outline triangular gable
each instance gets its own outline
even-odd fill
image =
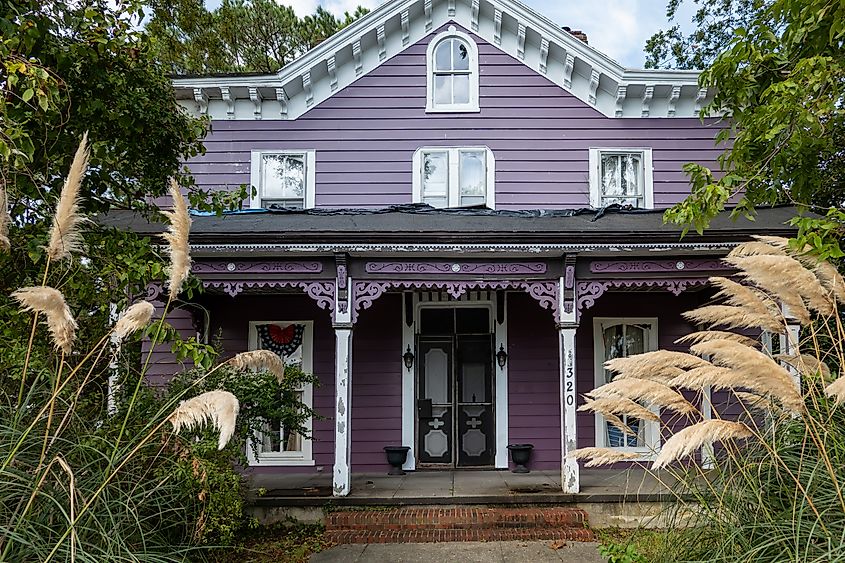
[[[608,117],[694,117],[710,99],[708,91],[698,87],[698,71],[639,70],[627,69],[516,0],[390,0],[325,41],[274,75],[178,78],[173,81],[177,96],[188,109],[220,119],[295,119],[449,22],[453,22],[499,48]]]

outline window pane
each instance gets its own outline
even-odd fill
[[[477,152],[461,151],[460,156],[460,189],[461,205],[476,205],[485,203],[486,187],[486,177],[485,152]]]
[[[602,155],[601,160],[601,166],[602,196],[613,196],[622,195],[622,188],[619,181],[619,157],[616,155]]]
[[[453,47],[452,52],[453,70],[469,70],[469,62],[467,46],[461,41],[455,38],[452,42]]]
[[[288,155],[266,154],[262,156],[263,162],[261,184],[262,197],[269,199],[300,199],[304,197],[305,185],[305,160],[304,155]]]
[[[470,77],[466,74],[452,75],[453,85],[453,98],[452,102],[455,104],[469,104],[469,99]]]
[[[423,198],[435,197],[439,196],[445,198],[448,193],[448,152],[435,152],[425,153],[423,159],[423,180],[422,191]]]
[[[437,104],[452,104],[452,93],[451,89],[452,83],[452,75],[436,75],[434,78],[434,102]]]
[[[640,172],[641,168],[639,155],[625,155],[620,157],[621,163],[620,167],[622,171],[621,177],[622,193],[629,195],[638,195],[642,193],[642,188],[640,180]]]
[[[437,46],[435,50],[435,70],[440,71],[447,71],[452,70],[451,61],[451,55],[453,39],[446,39]]]

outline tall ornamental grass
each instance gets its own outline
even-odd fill
[[[211,540],[231,540],[237,524],[220,517],[227,509],[239,516],[241,476],[232,468],[232,452],[223,451],[236,433],[240,403],[232,391],[209,387],[212,382],[234,381],[232,389],[254,378],[261,390],[284,379],[284,367],[275,355],[247,353],[210,369],[194,370],[190,379],[183,377],[178,388],[156,395],[143,382],[150,355],[140,357],[141,371],[130,370],[120,378],[119,401],[112,414],[106,413],[103,366],[116,366],[119,352],[145,334],[158,343],[166,323],[153,321],[155,307],[142,301],[128,307],[90,350],[75,349],[77,321],[61,290],[62,262],[85,257],[80,229],[89,220],[79,214],[79,199],[87,162],[87,141],[83,138],[62,191],[45,251],[48,258],[40,284],[17,289],[11,296],[32,316],[30,332],[19,335],[27,350],[21,374],[2,373],[0,411],[0,561],[142,561],[146,562],[196,560],[206,557],[198,548]],[[190,219],[185,201],[175,181],[170,188],[174,206],[167,214],[171,226],[165,236],[169,248],[168,299],[160,318],[164,319],[188,276],[190,261],[188,239]],[[0,191],[0,251],[9,250],[8,226],[15,221],[6,214],[5,193]],[[55,348],[52,357],[33,362],[37,338],[51,338]],[[222,497],[234,507],[212,507]]]
[[[834,267],[776,237],[760,237],[733,250],[725,261],[738,270],[734,279],[712,278],[718,301],[686,313],[687,319],[708,329],[680,338],[679,343],[690,345],[690,353],[659,351],[608,361],[604,366],[616,374],[613,381],[587,394],[591,399],[583,409],[600,413],[626,433],[632,432],[620,416],[654,422],[653,411],[638,412],[644,406],[661,408],[662,447],[654,453],[651,466],[658,478],[673,477],[671,488],[679,504],[675,524],[688,530],[674,534],[663,550],[665,561],[764,562],[845,562],[845,375],[845,334],[839,308],[845,301],[845,281]],[[605,448],[584,448],[571,454],[592,466],[632,460],[639,455]],[[800,324],[800,333],[789,331],[788,324]]]

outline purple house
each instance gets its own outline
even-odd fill
[[[713,143],[721,121],[697,117],[713,93],[698,87],[696,72],[626,69],[588,45],[586,41],[513,0],[391,0],[275,74],[174,79],[176,95],[186,110],[212,119],[206,154],[187,163],[200,186],[222,190],[246,183],[256,189],[242,213],[194,217],[192,235],[194,271],[208,290],[199,298],[204,314],[179,310],[178,329],[221,335],[226,356],[257,347],[270,348],[319,377],[320,386],[302,388],[302,399],[322,416],[311,421],[308,437],[269,426],[252,469],[261,473],[332,473],[334,495],[348,495],[352,473],[387,470],[384,446],[409,446],[406,471],[466,468],[508,469],[508,444],[533,443],[532,469],[560,470],[563,491],[579,492],[579,465],[566,454],[577,447],[597,445],[636,451],[646,460],[660,448],[661,432],[655,424],[631,421],[638,434],[624,437],[597,415],[577,412],[583,394],[606,381],[605,359],[661,348],[678,349],[675,339],[693,330],[681,313],[713,298],[705,280],[723,269],[719,257],[755,233],[788,234],[789,209],[763,209],[755,222],[717,219],[707,233],[680,238],[678,227],[663,225],[662,210],[684,198],[690,189],[681,167],[690,160],[714,167],[722,148]],[[164,378],[178,368],[171,356],[159,353],[151,373]]]

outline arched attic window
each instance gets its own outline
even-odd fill
[[[429,44],[427,51],[427,112],[479,112],[479,98],[478,53],[476,44],[468,35],[457,30],[453,25],[447,30],[437,35]]]

